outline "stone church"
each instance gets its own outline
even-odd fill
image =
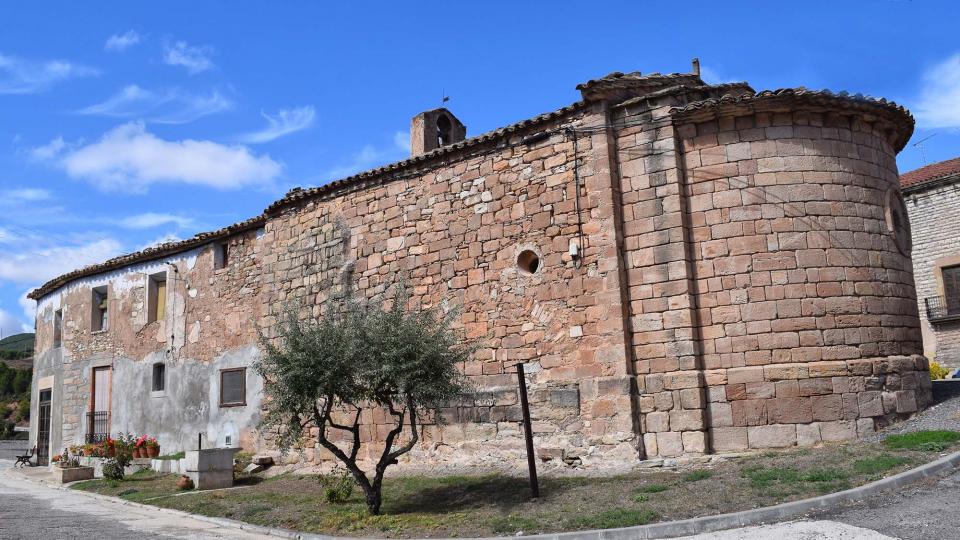
[[[478,391],[431,416],[412,459],[479,463],[524,455],[514,365],[524,363],[530,388],[535,444],[541,457],[596,466],[624,461],[782,447],[855,438],[921,409],[930,401],[928,365],[922,351],[907,220],[894,159],[914,130],[909,112],[883,99],[799,88],[756,92],[746,83],[705,85],[696,62],[691,73],[615,73],[577,85],[579,99],[568,106],[469,139],[463,123],[445,108],[420,113],[411,121],[411,158],[314,188],[293,190],[252,219],[175,243],[164,244],[62,275],[29,294],[38,302],[32,438],[45,456],[68,444],[128,431],[158,435],[165,453],[205,444],[267,451],[271,442],[256,432],[264,396],[251,364],[258,356],[258,328],[269,334],[285,304],[318,305],[345,279],[366,295],[382,294],[402,276],[420,304],[458,306],[463,333],[481,347],[464,369]],[[363,439],[374,442],[383,436],[382,414],[363,417]],[[308,463],[327,457],[309,443],[296,458]]]

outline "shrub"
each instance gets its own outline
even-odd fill
[[[353,491],[355,483],[350,472],[343,469],[336,469],[330,473],[318,477],[319,482],[324,490],[324,496],[328,503],[343,503],[348,501]]]
[[[102,469],[104,478],[111,480],[123,480],[125,476],[125,467],[121,464],[117,458],[108,458],[103,463]]]
[[[937,362],[930,362],[929,367],[930,378],[933,380],[938,380],[946,378],[949,373],[948,369],[942,366]]]

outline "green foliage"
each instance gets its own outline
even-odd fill
[[[34,347],[35,334],[31,333],[22,333],[6,337],[0,340],[0,353],[27,353],[32,354]]]
[[[371,514],[379,513],[380,485],[385,469],[413,447],[418,439],[418,415],[453,400],[465,391],[465,379],[458,367],[468,360],[473,350],[452,327],[458,313],[416,305],[409,309],[410,298],[404,287],[399,286],[384,307],[373,301],[354,297],[350,292],[327,303],[320,319],[301,319],[295,309],[288,309],[276,329],[276,340],[261,336],[264,355],[254,367],[265,381],[265,393],[271,396],[260,428],[274,434],[279,447],[284,451],[297,446],[314,427],[318,432],[318,442],[343,462],[365,492]],[[382,409],[395,424],[387,435],[382,453],[376,463],[376,474],[372,483],[355,462],[361,445],[359,421],[363,409]],[[332,443],[336,431],[344,432],[353,445],[345,451]],[[409,426],[405,442],[396,449],[394,444]]]
[[[684,475],[683,479],[687,482],[694,482],[702,480],[711,478],[713,476],[713,472],[708,470],[698,470],[690,472]]]
[[[107,458],[102,465],[102,469],[104,478],[117,481],[123,480],[125,476],[125,465],[122,464],[120,459],[116,458]]]
[[[775,483],[793,483],[799,481],[802,476],[795,470],[787,468],[768,468],[759,466],[745,468],[742,472],[742,475],[749,479],[752,487],[761,488],[767,487]]]
[[[854,461],[853,465],[856,472],[861,474],[872,475],[881,473],[896,467],[910,462],[910,459],[905,457],[885,454],[877,456],[861,459]]]
[[[31,384],[32,375],[31,370],[11,368],[7,366],[5,362],[0,362],[0,398],[15,398],[19,399],[23,394],[29,393]]]
[[[942,366],[937,362],[930,362],[929,367],[929,372],[931,380],[938,380],[946,378],[949,373],[948,369]]]
[[[327,502],[338,504],[347,502],[352,494],[355,483],[350,472],[344,469],[337,469],[327,474],[319,475],[318,480],[324,490],[324,497]]]
[[[181,451],[174,454],[169,454],[161,455],[152,459],[163,460],[179,460],[185,457],[185,451]]]
[[[890,449],[901,450],[943,451],[953,444],[960,440],[960,432],[944,430],[927,430],[888,436],[882,443]]]
[[[845,471],[838,469],[812,469],[803,475],[802,479],[807,482],[825,483],[830,482],[843,481],[847,479],[849,475]]]

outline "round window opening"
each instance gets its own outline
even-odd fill
[[[528,275],[536,273],[540,266],[539,256],[533,250],[524,250],[517,256],[517,265],[521,273],[528,274]]]

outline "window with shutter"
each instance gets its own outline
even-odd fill
[[[163,391],[165,390],[165,365],[162,363],[155,363],[153,367],[152,390],[156,392]]]
[[[960,266],[952,266],[941,268],[944,288],[944,300],[949,313],[955,312],[960,313]]]
[[[245,398],[245,368],[221,370],[220,391],[220,407],[238,406],[246,405]]]
[[[151,323],[155,321],[164,319],[166,315],[166,298],[167,294],[166,287],[166,273],[159,273],[149,277],[148,282],[148,317],[147,322]]]

